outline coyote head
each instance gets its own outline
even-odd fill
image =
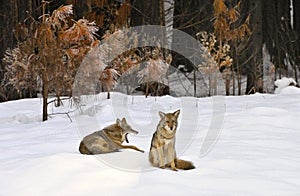
[[[178,117],[180,113],[180,110],[178,110],[173,113],[164,113],[160,111],[159,112],[160,117],[161,119],[159,125],[161,127],[165,129],[166,131],[171,132],[175,131],[177,128],[178,121]]]
[[[132,127],[128,124],[127,123],[126,119],[124,117],[122,120],[118,119],[117,118],[116,123],[120,128],[121,126],[122,132],[122,138],[123,138],[122,140],[124,141],[124,138],[128,144],[129,142],[127,138],[127,134],[131,133],[134,134],[138,134],[138,131],[135,130],[131,128]]]

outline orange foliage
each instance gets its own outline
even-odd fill
[[[215,13],[222,14],[226,12],[227,8],[227,7],[224,2],[223,0],[214,0],[214,4],[213,4],[215,12]]]
[[[63,6],[58,8],[50,15],[45,14],[45,4],[43,4],[43,14],[40,18],[40,21],[34,21],[28,26],[22,42],[19,42],[17,47],[15,49],[7,51],[5,58],[5,62],[7,65],[7,73],[5,75],[13,86],[20,90],[30,86],[35,89],[39,89],[37,82],[38,79],[45,87],[46,84],[50,94],[51,93],[56,93],[58,97],[63,93],[67,93],[71,91],[74,77],[81,62],[84,57],[90,49],[99,43],[94,36],[95,32],[98,30],[95,24],[83,19],[73,22],[73,26],[69,27],[70,18],[69,18],[72,13],[72,5]],[[20,26],[20,30],[26,29],[25,25]]]
[[[60,27],[61,23],[62,22],[67,23],[67,22],[66,18],[73,14],[73,6],[71,5],[65,5],[67,6],[62,6],[55,10],[53,12],[50,18],[49,17],[50,22],[49,20],[50,23],[55,24],[55,25]]]
[[[89,0],[91,1],[87,1],[87,5],[89,8],[87,15],[86,13],[86,18],[91,21],[95,21],[96,24],[101,28],[109,28],[105,25],[109,25],[109,27],[114,26],[118,28],[121,27],[127,26],[128,20],[131,11],[130,0],[127,0],[118,8],[113,4],[110,5],[107,0]],[[106,24],[109,19],[112,15],[113,17],[113,21],[109,21],[108,24]],[[90,8],[98,9],[101,11],[95,11]]]
[[[215,17],[214,26],[214,32],[217,37],[218,40],[227,43],[230,41],[234,41],[241,40],[245,37],[250,34],[249,23],[249,15],[247,18],[244,23],[239,26],[235,28],[230,27],[239,19],[240,13],[240,2],[234,7],[230,9],[228,9],[224,2],[224,0],[214,0],[214,13]]]
[[[103,70],[100,75],[99,79],[102,83],[106,87],[108,92],[112,89],[115,84],[116,84],[117,78],[119,76],[118,72],[114,69],[113,68],[109,68],[104,70]]]
[[[94,36],[94,35],[98,29],[95,25],[95,23],[93,22],[89,22],[89,21],[85,19],[81,19],[79,20],[73,24],[73,26],[65,31],[61,32],[61,34],[59,34],[59,38],[64,41],[69,43],[71,45],[75,43],[83,43],[83,45],[90,44],[95,39]]]

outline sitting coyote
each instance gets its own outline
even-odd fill
[[[149,155],[149,160],[151,164],[155,167],[166,168],[170,168],[175,171],[178,169],[182,169],[186,170],[195,168],[192,162],[187,161],[183,160],[179,160],[176,156],[175,145],[175,136],[178,122],[178,118],[180,111],[179,109],[173,113],[167,113],[159,112],[160,118],[161,118],[156,130],[152,138],[150,150]]]
[[[134,146],[129,145],[127,146],[121,144],[126,140],[127,144],[128,143],[127,134],[129,133],[138,134],[138,132],[132,129],[127,123],[125,118],[121,119],[123,120],[117,119],[115,124],[106,127],[102,130],[93,133],[84,137],[80,144],[79,149],[80,153],[85,154],[91,155],[96,154],[100,154],[114,152],[118,151],[121,149],[128,148],[136,150],[141,152],[145,152],[144,151]]]

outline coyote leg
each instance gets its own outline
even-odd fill
[[[125,148],[130,149],[131,149],[144,153],[144,151],[140,149],[135,146],[130,145],[124,146],[125,145],[120,145],[119,144],[120,148],[127,149]]]

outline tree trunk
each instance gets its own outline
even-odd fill
[[[198,96],[197,95],[197,79],[196,76],[197,78],[196,71],[198,70],[194,69],[194,97]]]
[[[42,88],[43,104],[43,109],[42,120],[44,121],[48,120],[48,110],[47,112],[48,104],[48,96],[49,90],[48,81],[46,75],[47,74],[43,74],[42,82],[43,82]]]
[[[247,77],[247,81],[246,94],[250,94],[258,92],[263,92],[263,69],[262,48],[263,44],[262,23],[262,4],[261,0],[254,0],[249,4],[251,5],[251,9],[253,9],[253,12],[251,20],[251,23],[253,26],[252,42],[253,40],[252,48],[253,46],[252,52],[254,55],[253,60],[248,64]]]
[[[228,72],[227,74],[226,72],[225,80],[225,84],[226,96],[229,96],[230,94],[230,76]],[[228,67],[227,69],[229,69]],[[229,72],[229,70],[227,71]]]
[[[211,75],[213,74],[209,73],[208,76],[209,83],[208,88],[209,91],[208,94],[209,97],[212,96],[212,78],[211,80],[212,76]]]
[[[297,65],[298,71],[300,71],[300,5],[299,0],[293,0],[294,15],[293,19],[294,17],[293,23],[294,21],[294,29],[296,33],[297,36],[298,34],[298,38],[296,42],[295,53],[298,54],[295,64]]]
[[[164,4],[164,0],[159,0],[159,9],[160,17],[159,15],[160,19],[160,24],[161,26],[165,26],[165,11]]]
[[[164,15],[165,24],[164,24],[166,28],[166,46],[171,49],[172,43],[173,32],[174,14],[174,10],[175,0],[164,0]]]
[[[158,25],[160,24],[159,3],[160,0],[153,0],[141,1],[131,0],[130,3],[132,7],[131,16],[131,26],[148,25]]]
[[[238,95],[241,95],[242,92],[241,89],[242,84],[241,79],[241,73],[238,73],[237,79],[238,81]]]
[[[146,99],[149,94],[149,82],[146,82],[146,86],[145,97],[146,97]]]
[[[58,107],[60,107],[62,104],[61,95],[56,95],[56,102],[55,106]]]
[[[236,80],[235,73],[232,69],[232,95],[235,95],[236,84]]]

